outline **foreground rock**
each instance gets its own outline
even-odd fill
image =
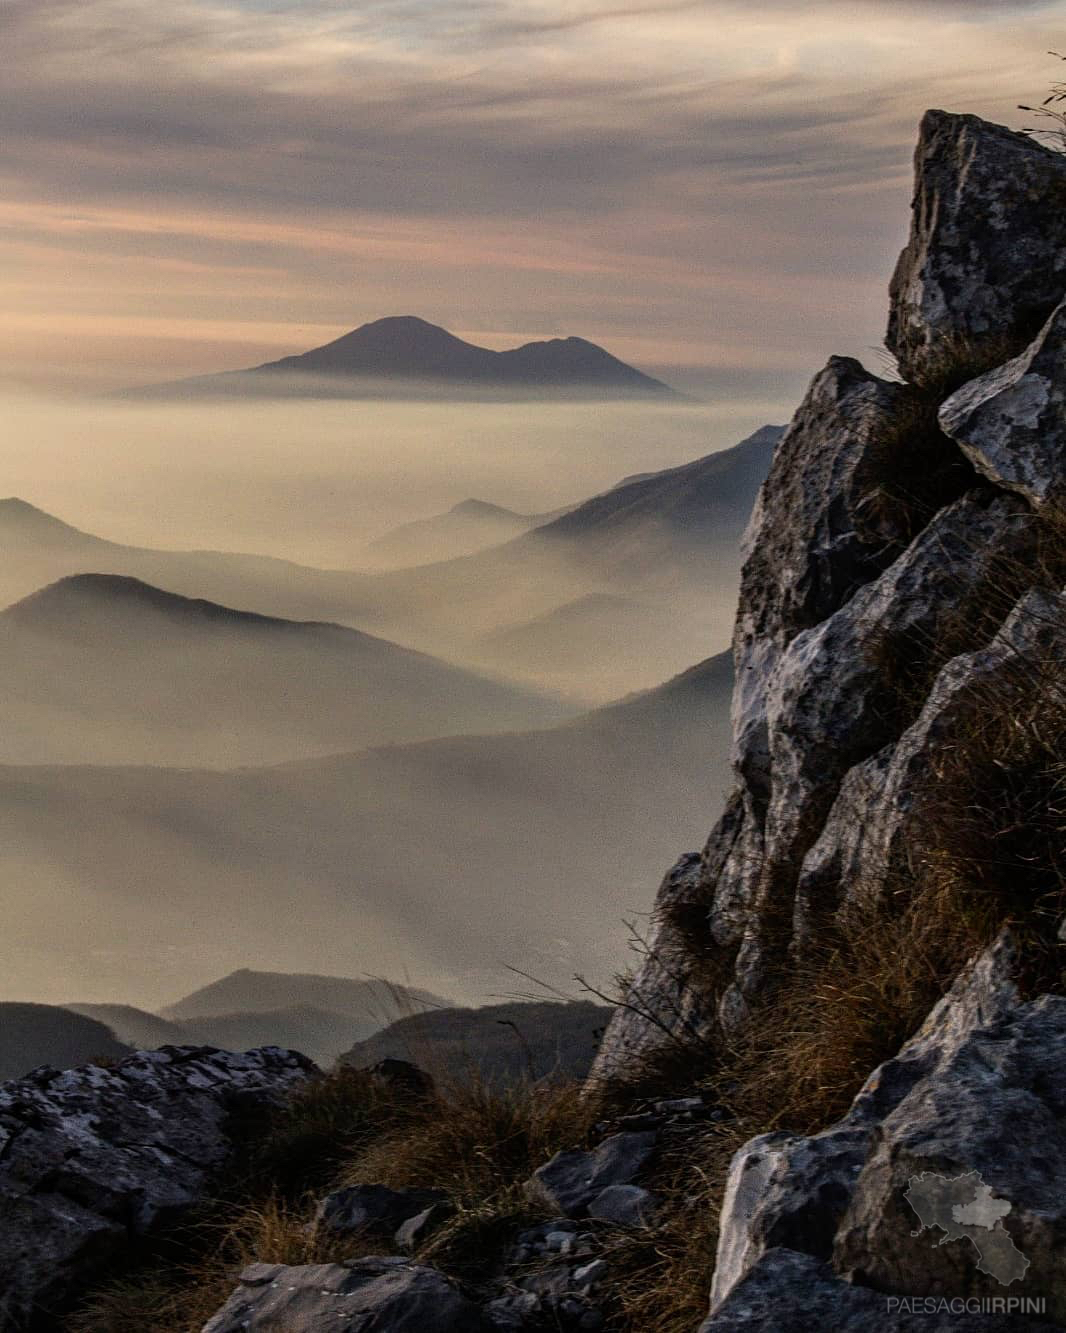
[[[653,1154],[658,1137],[655,1131],[632,1131],[611,1135],[591,1151],[574,1150],[558,1152],[548,1163],[536,1170],[529,1184],[529,1193],[538,1201],[568,1217],[581,1217],[608,1189],[632,1183]]]
[[[924,117],[915,156],[916,190],[910,239],[899,260],[891,286],[891,311],[886,344],[896,355],[905,378],[919,382],[937,376],[944,358],[971,344],[1024,331],[1034,332],[1066,292],[1066,159],[1028,137],[976,118],[929,110]]]
[[[342,1235],[367,1231],[390,1234],[432,1206],[442,1204],[447,1197],[443,1191],[428,1189],[395,1190],[380,1184],[365,1184],[338,1189],[320,1201],[316,1215],[317,1225],[324,1230]]]
[[[374,1257],[341,1264],[293,1266],[254,1264],[241,1274],[240,1285],[222,1308],[204,1327],[203,1333],[241,1333],[245,1330],[275,1330],[286,1333],[318,1333],[325,1328],[335,1333],[453,1333],[480,1333],[487,1328],[478,1309],[437,1271],[394,1257]]]
[[[1059,306],[1031,345],[1017,357],[969,383],[950,396],[940,408],[939,418],[944,431],[957,442],[977,469],[992,482],[1019,493],[1038,508],[1050,502],[1061,503],[1066,495],[1066,378],[1062,374],[1066,358],[1066,303]]]
[[[1048,1322],[1066,1321],[1066,1299],[1061,1282],[1061,1257],[1066,1240],[1066,998],[1048,996],[1022,1003],[1013,980],[1014,951],[1005,935],[955,985],[900,1054],[872,1074],[843,1122],[810,1139],[768,1134],[746,1144],[734,1158],[724,1199],[717,1261],[706,1333],[745,1327],[799,1328],[817,1304],[818,1322],[835,1329],[860,1328],[873,1306],[843,1278],[885,1294],[955,1298],[1046,1297]],[[737,1311],[747,1304],[760,1310],[765,1323],[742,1322]],[[817,1278],[806,1295],[799,1294],[816,1267]]]
[[[963,1303],[923,1303],[916,1309],[907,1308],[901,1299],[843,1281],[826,1265],[805,1254],[781,1247],[767,1250],[718,1311],[701,1325],[698,1333],[810,1333],[818,1329],[830,1333],[913,1333],[917,1327],[927,1333],[1056,1333],[1057,1327],[1029,1314],[1003,1314],[967,1313]]]
[[[230,1155],[241,1116],[277,1104],[317,1072],[306,1057],[272,1047],[237,1055],[207,1048],[168,1048],[133,1055],[111,1068],[93,1066],[62,1072],[46,1068],[0,1088],[0,1271],[3,1275],[0,1326],[53,1328],[56,1316],[82,1288],[99,1278],[108,1263],[124,1259],[134,1240],[179,1217],[182,1212],[206,1197],[214,1174]]]

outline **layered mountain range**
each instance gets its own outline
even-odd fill
[[[171,551],[123,546],[80,531],[18,499],[0,500],[0,537],[8,555],[0,577],[0,600],[12,602],[73,574],[119,574],[182,597],[282,620],[331,622],[433,654],[481,674],[504,675],[535,690],[569,694],[576,703],[604,703],[636,688],[648,688],[706,656],[731,615],[739,569],[739,539],[781,428],[766,426],[739,444],[684,465],[630,480],[506,539],[471,554],[388,571],[320,570],[266,557],[208,551]],[[293,638],[313,638],[311,626]],[[68,586],[68,595],[89,585]]]

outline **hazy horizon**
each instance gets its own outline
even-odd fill
[[[132,402],[96,395],[47,396],[25,392],[0,397],[0,410],[19,443],[5,458],[3,491],[95,536],[125,544],[263,554],[317,567],[357,569],[363,545],[409,521],[436,515],[471,497],[525,513],[548,512],[586,499],[637,472],[664,470],[729,447],[764,424],[778,424],[792,413],[787,396],[758,402],[601,402],[473,403],[354,400],[234,400]]]
[[[905,230],[915,123],[929,105],[1022,124],[1016,103],[1037,101],[1054,71],[1046,52],[1060,43],[1061,6],[1036,0],[919,0],[743,7],[730,0],[661,0],[622,6],[567,0],[383,3],[360,11],[328,1],[190,0],[173,10],[142,0],[11,0],[0,13],[7,71],[0,109],[5,125],[4,203],[0,204],[0,381],[51,390],[110,388],[250,365],[314,346],[379,316],[413,313],[493,348],[560,334],[581,334],[641,369],[692,390],[763,398],[774,380],[808,377],[831,351],[859,355],[881,344],[884,285]]]

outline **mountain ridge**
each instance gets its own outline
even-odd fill
[[[137,762],[230,767],[466,731],[543,725],[575,711],[555,697],[331,621],[293,621],[239,610],[204,599],[190,599],[123,574],[80,574],[61,579],[0,612],[0,717],[5,720],[0,755],[23,762]]]
[[[345,383],[352,389],[374,387],[376,396],[396,387],[424,386],[541,393],[673,399],[681,397],[669,385],[632,367],[585,338],[571,337],[532,341],[500,352],[473,344],[418,316],[388,316],[366,323],[321,346],[251,367],[126,390],[125,397],[269,392],[284,395],[316,387],[324,393],[343,393]]]

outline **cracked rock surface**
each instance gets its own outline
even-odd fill
[[[0,1326],[54,1328],[52,1318],[110,1262],[121,1260],[134,1240],[175,1219],[206,1196],[213,1177],[234,1149],[232,1134],[241,1116],[278,1103],[317,1072],[307,1057],[273,1047],[237,1054],[199,1047],[167,1047],[157,1051],[136,1053],[112,1067],[91,1066],[62,1072],[45,1067],[23,1079],[0,1086],[0,1298]]]

